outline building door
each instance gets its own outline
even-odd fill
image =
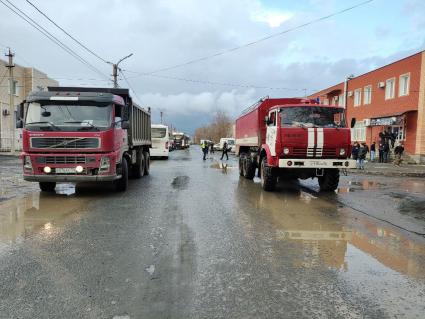
[[[396,142],[404,141],[405,139],[405,130],[404,125],[395,125],[390,127],[391,131],[394,135],[396,138]]]

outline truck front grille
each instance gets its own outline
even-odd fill
[[[45,163],[48,164],[85,164],[86,162],[86,157],[82,156],[49,156],[45,157]]]
[[[90,149],[99,148],[100,143],[98,138],[86,138],[68,137],[63,138],[31,138],[31,147],[41,149]]]
[[[289,155],[285,155],[285,157],[306,158],[336,158],[337,156],[336,148],[325,148],[321,149],[317,148],[308,148],[294,147],[291,154]]]

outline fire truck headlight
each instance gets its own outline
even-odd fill
[[[101,159],[100,166],[100,170],[103,171],[108,171],[110,168],[110,158],[108,157],[102,157]]]
[[[346,154],[344,147],[343,149],[342,147],[339,151],[339,155],[342,156]]]
[[[49,166],[45,166],[43,169],[44,173],[48,174],[51,173],[51,168]]]
[[[79,165],[80,166],[77,166],[75,170],[76,170],[77,173],[82,173],[84,169],[83,167]]]
[[[290,153],[290,149],[286,147],[283,149],[283,153],[286,155],[288,155]]]
[[[32,165],[30,156],[25,156],[24,159],[24,168],[27,170],[32,170]]]

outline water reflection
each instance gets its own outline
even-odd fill
[[[67,195],[72,193],[71,187],[65,185],[58,189],[58,194],[48,194],[37,192],[24,196],[26,197],[17,198],[0,203],[0,244],[9,244],[14,243],[26,238],[32,234],[39,233],[47,237],[56,234],[60,226],[67,222],[79,219],[88,202],[88,198],[81,198]]]
[[[249,218],[247,227],[256,227],[258,214],[270,224],[275,233],[275,240],[281,243],[281,249],[290,249],[294,266],[307,268],[326,267],[346,271],[350,266],[347,257],[347,252],[349,245],[355,247],[372,258],[389,268],[403,274],[414,277],[425,277],[425,246],[420,238],[416,239],[408,237],[396,229],[359,214],[355,214],[343,207],[339,207],[336,202],[318,197],[300,190],[296,185],[282,191],[273,193],[264,192],[257,186],[240,179],[237,191],[239,207]]]

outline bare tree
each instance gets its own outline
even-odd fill
[[[219,110],[215,114],[210,124],[206,126],[201,127],[195,130],[194,139],[194,143],[199,143],[201,139],[207,139],[212,141],[215,143],[219,142],[220,138],[227,137],[232,137],[232,128],[233,122],[230,118],[225,111]]]

